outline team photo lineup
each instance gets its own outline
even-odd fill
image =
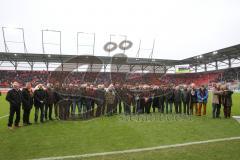
[[[103,116],[105,115],[110,116],[123,113],[126,115],[133,114],[149,114],[153,112],[158,112],[164,114],[173,114],[195,115],[197,116],[206,115],[206,109],[208,101],[208,86],[205,85],[197,86],[193,83],[189,85],[176,86],[173,84],[165,86],[142,84],[137,85],[125,84],[121,84],[117,83],[108,85],[100,84],[95,85],[90,83],[80,84],[61,84],[57,82],[54,84],[49,83],[45,86],[42,84],[37,84],[33,90],[31,82],[27,82],[25,87],[21,88],[19,82],[13,82],[12,85],[13,89],[7,92],[6,99],[10,105],[10,112],[8,125],[9,129],[12,129],[13,119],[15,112],[16,114],[15,127],[19,127],[21,112],[23,109],[23,125],[29,125],[33,124],[29,120],[30,113],[33,106],[35,107],[34,122],[37,123],[39,118],[41,123],[48,120],[58,119],[65,120],[80,118],[85,120],[90,118]],[[231,118],[232,96],[233,92],[228,88],[227,84],[213,83],[212,95],[212,118],[220,118],[221,105],[223,109],[223,117],[227,118]],[[55,114],[53,118],[53,110]]]
[[[0,160],[240,160],[240,154],[240,20],[240,0],[234,0],[120,0],[33,0],[0,0]]]

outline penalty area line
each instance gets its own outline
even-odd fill
[[[101,156],[113,155],[120,154],[129,153],[133,153],[147,151],[158,150],[163,149],[174,148],[187,146],[201,144],[212,143],[216,142],[229,141],[236,140],[240,140],[240,137],[227,137],[229,138],[211,139],[212,140],[199,141],[183,143],[168,145],[164,145],[160,146],[152,147],[145,148],[133,149],[118,151],[105,152],[97,153],[93,153],[77,155],[62,156],[56,157],[50,157],[42,158],[32,159],[35,160],[56,160],[65,159],[82,158],[92,157]]]

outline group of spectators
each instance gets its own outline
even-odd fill
[[[20,86],[18,82],[13,82],[13,88],[7,94],[6,99],[10,104],[10,112],[9,116],[8,127],[12,129],[14,113],[16,113],[15,127],[19,127],[21,107],[22,105],[23,113],[23,125],[31,125],[29,118],[32,107],[35,106],[35,113],[34,122],[38,124],[39,110],[40,112],[40,122],[43,123],[47,120],[53,120],[52,113],[54,107],[55,119],[67,120],[70,119],[87,119],[95,117],[99,117],[105,115],[110,116],[123,113],[127,115],[134,114],[149,114],[152,112],[159,112],[163,114],[170,114],[174,113],[178,114],[195,115],[199,116],[206,115],[206,111],[208,99],[208,90],[206,86],[200,86],[197,88],[195,84],[179,86],[177,85],[159,85],[137,84],[133,85],[116,83],[107,86],[102,83],[97,85],[91,83],[77,84],[67,84],[57,83],[51,84],[49,83],[45,86],[41,84],[38,85],[33,89],[30,82],[26,83],[26,87],[20,89]],[[213,89],[212,108],[212,118],[220,118],[221,105],[224,107],[224,117],[230,119],[232,102],[232,97],[233,92],[225,85],[215,84]]]
[[[238,79],[238,73],[240,73],[240,68],[234,68],[230,69],[216,71],[212,71],[200,73],[192,73],[176,74],[148,73],[121,73],[115,72],[109,73],[99,72],[101,73],[93,72],[78,72],[56,71],[0,71],[0,86],[5,88],[11,86],[11,82],[16,81],[23,85],[26,82],[31,82],[33,86],[35,86],[40,83],[45,85],[48,83],[56,83],[60,79],[64,81],[62,83],[82,84],[88,82],[95,84],[103,83],[107,86],[112,83],[123,83],[132,85],[136,83],[142,83],[150,85],[154,84],[157,85],[166,85],[172,83],[176,85],[185,84],[190,84],[193,82],[198,86],[205,84],[213,83],[221,81],[227,81],[227,82]]]

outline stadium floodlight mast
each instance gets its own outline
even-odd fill
[[[2,27],[2,32],[4,44],[6,54],[7,53],[11,52],[10,51],[8,45],[9,43],[18,44],[23,44],[23,50],[26,55],[28,53],[25,41],[25,35],[24,28],[14,27]],[[7,40],[6,33],[5,35],[6,30],[10,31],[19,30],[21,32],[22,36],[21,41]],[[17,69],[18,63],[19,62],[15,61],[10,60],[10,64],[11,62],[15,68],[16,71]],[[26,60],[31,67],[31,70],[33,70],[33,66],[34,64],[35,63],[31,62],[27,57]],[[15,53],[14,56],[17,56]]]
[[[149,56],[149,59],[152,60],[153,53],[154,51],[155,44],[155,40],[154,38],[152,48],[151,52]]]
[[[152,48],[143,48],[141,47],[142,43],[141,39],[139,42],[139,46],[136,56],[137,59],[136,60],[140,57],[140,54],[141,50],[145,50],[150,51],[149,58],[151,61],[152,59],[152,58],[154,51],[155,43],[155,39],[153,39]]]
[[[24,53],[27,53],[26,43],[25,42],[25,38],[24,29],[22,28],[6,27],[2,27],[3,41],[4,39],[5,52],[10,52],[9,50],[8,43],[22,43],[23,45]],[[11,41],[6,39],[5,31],[7,30],[11,31],[18,30],[22,32],[22,41]]]
[[[62,49],[61,44],[61,31],[56,30],[52,30],[46,29],[41,31],[42,33],[42,50],[44,54],[46,53],[45,46],[45,44],[52,45],[59,45],[59,50],[60,56],[62,54],[62,50],[61,47]],[[49,32],[58,33],[59,35],[59,43],[55,43],[45,42],[44,35],[45,31],[46,33]]]
[[[92,55],[96,54],[95,53],[95,33],[91,33],[81,32],[77,32],[77,55],[79,55],[79,47],[92,47]],[[79,44],[79,36],[82,35],[87,35],[91,37],[92,39],[92,44]]]
[[[46,45],[52,45],[59,46],[59,51],[60,55],[62,55],[61,38],[61,31],[56,30],[52,30],[46,29],[45,30],[41,30],[42,34],[42,50],[44,55],[46,53],[45,46]],[[48,33],[49,32],[55,33],[59,34],[59,43],[55,43],[45,42],[44,35],[44,33]],[[49,63],[47,59],[44,63],[45,63],[47,69],[47,71],[49,67]],[[60,57],[61,63],[62,69],[63,67],[63,61]],[[48,55],[47,57],[49,58],[52,57]],[[43,58],[45,58],[44,56]]]

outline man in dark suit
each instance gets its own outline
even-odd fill
[[[19,84],[18,82],[14,82],[12,85],[13,87],[14,88],[9,91],[8,92],[6,98],[6,99],[10,104],[10,111],[8,123],[8,128],[11,129],[12,129],[12,127],[14,115],[16,112],[15,127],[20,127],[19,125],[20,119],[20,115],[21,101],[22,103],[21,96],[22,98],[21,93],[21,91],[19,89]]]
[[[45,112],[45,119],[46,121],[49,117],[49,120],[53,120],[52,117],[52,112],[54,101],[54,92],[52,88],[51,84],[48,84],[46,91],[46,97]]]
[[[105,111],[105,105],[104,107],[105,99],[105,94],[104,85],[98,85],[98,89],[96,91],[96,105],[97,103],[96,117],[98,117],[102,115],[104,115]]]
[[[36,124],[38,120],[39,110],[39,108],[41,112],[40,117],[40,122],[42,123],[44,122],[43,118],[44,120],[44,106],[46,99],[46,93],[44,89],[43,90],[43,85],[41,84],[39,84],[37,89],[34,92],[34,98],[35,114],[35,118],[34,120]]]
[[[26,82],[26,87],[22,89],[22,107],[24,112],[23,115],[23,124],[26,125],[31,125],[30,121],[29,120],[30,114],[33,104],[33,94],[32,87],[30,82],[28,82],[27,84]]]
[[[165,91],[166,95],[166,112],[168,115],[168,111],[171,111],[169,112],[172,113],[172,108],[174,100],[174,89],[170,86],[171,87],[167,87]],[[170,110],[169,110],[168,109],[168,105],[170,108]]]
[[[174,101],[175,111],[177,114],[181,114],[182,112],[182,99],[181,95],[182,97],[181,91],[179,87],[180,86],[176,86],[174,92]]]
[[[184,88],[182,92],[182,96],[183,108],[183,113],[189,115],[190,113],[190,103],[189,105],[190,99],[190,89],[187,88],[187,86],[184,86]]]

